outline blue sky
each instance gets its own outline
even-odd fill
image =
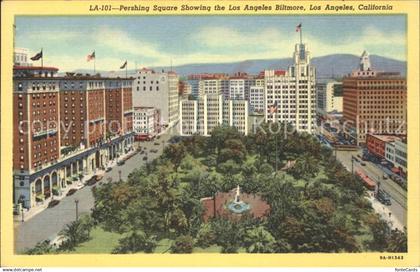
[[[296,25],[301,22],[303,26],[303,39],[308,45],[313,57],[339,53],[359,54],[366,49],[370,53],[401,60],[406,59],[406,16],[393,16],[106,16],[46,16],[40,17],[20,16],[16,17],[16,46],[30,49],[31,54],[36,53],[40,48],[44,48],[44,65],[54,65],[65,71],[81,68],[91,68],[92,64],[86,62],[86,55],[96,50],[96,66],[98,70],[115,70],[127,59],[131,70],[136,62],[138,67],[149,66],[169,66],[172,58],[173,65],[193,63],[226,62],[254,59],[265,59],[291,57],[295,43],[299,42],[299,35],[295,30]]]

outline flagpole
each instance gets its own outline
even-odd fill
[[[126,78],[128,78],[127,74],[128,68],[128,62],[126,60],[126,68],[125,66],[126,70]]]
[[[300,44],[302,44],[302,25],[300,28]]]

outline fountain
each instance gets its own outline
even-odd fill
[[[240,188],[238,184],[236,191],[236,194],[234,200],[230,202],[227,206],[227,207],[231,212],[239,214],[244,213],[244,212],[249,210],[250,209],[250,205],[240,200]]]

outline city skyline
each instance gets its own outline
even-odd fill
[[[129,69],[133,69],[136,62],[138,67],[151,66],[165,66],[178,65],[196,63],[220,63],[247,60],[291,57],[290,52],[295,43],[299,43],[299,35],[296,31],[296,24],[303,23],[303,42],[308,44],[313,56],[345,53],[359,55],[364,49],[374,54],[399,60],[405,60],[406,46],[406,17],[392,16],[358,16],[292,16],[164,16],[142,17],[138,16],[122,17],[113,16],[109,17],[100,16],[96,17],[72,16],[48,17],[16,16],[16,47],[28,48],[31,56],[43,48],[44,52],[44,66],[60,63],[60,71],[92,68],[92,63],[86,61],[86,56],[96,50],[96,67],[101,70],[117,70],[127,58],[129,62]],[[342,33],[346,33],[345,37],[341,37]],[[74,43],[79,44],[75,49]]]

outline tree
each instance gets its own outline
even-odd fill
[[[211,224],[207,223],[205,223],[201,225],[196,237],[196,245],[202,248],[206,248],[215,243],[216,241],[216,235],[217,235],[212,228]]]
[[[170,249],[172,253],[192,253],[194,245],[194,242],[192,237],[188,235],[183,235],[176,238]]]
[[[244,240],[244,244],[248,253],[271,253],[275,252],[275,248],[276,242],[275,238],[262,226],[259,226],[245,232]]]
[[[112,253],[124,254],[140,252],[151,253],[153,252],[157,245],[156,236],[147,236],[143,231],[138,230],[136,231],[131,231],[125,234],[119,241],[119,245],[114,249]]]
[[[319,168],[317,160],[312,156],[308,154],[304,154],[297,159],[295,164],[293,167],[289,168],[288,173],[289,173],[297,179],[305,179],[307,180],[316,176],[319,171]]]
[[[175,143],[177,144],[172,144],[165,148],[164,153],[164,157],[169,158],[172,163],[173,163],[175,171],[177,172],[179,166],[182,160],[185,156],[187,153],[186,154],[186,149],[183,143]]]
[[[400,252],[402,253],[407,252],[407,236],[406,231],[403,232],[397,229],[395,229],[391,231],[391,233],[386,250],[388,252]]]
[[[56,253],[56,252],[55,248],[51,245],[49,240],[45,240],[41,242],[39,242],[32,248],[24,250],[24,254],[33,255],[41,255],[45,254]]]
[[[78,244],[89,240],[90,236],[90,232],[93,226],[92,221],[89,215],[86,215],[79,218],[79,219],[68,224],[66,226],[62,231],[58,234],[63,237],[63,242],[60,246],[60,250],[73,250]]]

